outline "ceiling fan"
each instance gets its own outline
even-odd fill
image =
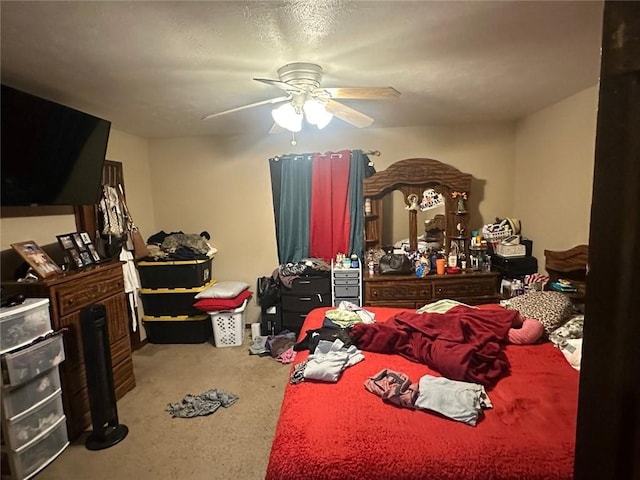
[[[303,117],[311,124],[321,129],[329,123],[333,116],[359,128],[367,127],[373,123],[374,119],[363,113],[335,100],[342,99],[386,100],[399,97],[401,93],[392,87],[355,87],[325,88],[321,86],[323,71],[319,65],[303,62],[297,62],[284,65],[278,69],[279,80],[263,78],[253,78],[255,80],[284,90],[285,95],[253,103],[205,116],[204,120],[254,107],[270,104],[284,104],[271,111],[275,122],[269,133],[275,133],[285,130],[296,132],[301,130]]]

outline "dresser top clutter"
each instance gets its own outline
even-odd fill
[[[477,253],[470,250],[471,233],[469,227],[471,218],[468,201],[471,197],[472,175],[440,161],[428,158],[411,158],[398,161],[363,181],[363,195],[365,199],[365,254],[363,269],[364,305],[418,308],[433,301],[446,298],[470,304],[498,302],[498,273],[491,272],[489,264],[470,262]],[[383,273],[376,267],[381,258],[381,250],[387,253],[406,254],[411,258],[413,270],[407,274]],[[399,232],[407,239],[393,238],[399,234],[393,227],[405,221],[408,216],[408,230]],[[436,257],[442,257],[449,266],[440,274],[436,273]],[[425,264],[425,269],[415,270],[421,261]],[[454,251],[456,255],[451,261]]]

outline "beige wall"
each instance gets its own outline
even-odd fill
[[[555,250],[565,250],[579,244],[588,244],[593,176],[598,95],[598,86],[593,86],[525,118],[518,124],[515,138],[516,150],[514,184],[515,188],[513,213],[515,217],[521,219],[523,234],[533,240],[534,254],[538,259],[540,272],[544,269],[544,249]]]

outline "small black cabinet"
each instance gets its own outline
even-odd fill
[[[299,333],[303,323],[308,313],[315,308],[332,305],[331,283],[329,276],[309,276],[305,277],[298,277],[293,282],[291,288],[281,287],[282,328]]]

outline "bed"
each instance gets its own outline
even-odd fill
[[[318,479],[470,480],[475,479],[559,480],[572,478],[578,389],[578,373],[550,341],[529,345],[506,345],[503,351],[510,365],[510,371],[486,390],[494,408],[486,410],[474,426],[428,411],[406,408],[383,402],[381,398],[364,388],[365,381],[384,370],[403,373],[415,384],[425,375],[441,376],[435,369],[396,354],[379,353],[363,350],[364,360],[345,369],[336,383],[307,381],[287,384],[266,474],[267,480]],[[300,340],[307,330],[321,328],[328,307],[311,311],[305,320]],[[395,318],[402,312],[416,312],[396,308],[366,307],[376,315],[376,324]],[[292,371],[309,356],[309,350],[297,352]]]

